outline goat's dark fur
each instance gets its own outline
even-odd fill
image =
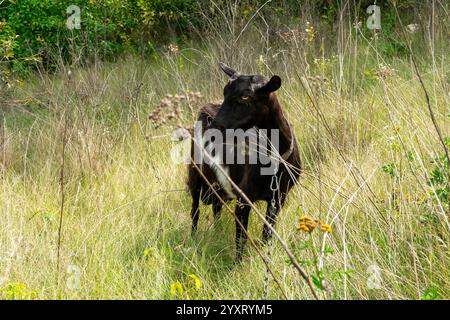
[[[224,100],[222,104],[207,104],[200,111],[198,119],[203,124],[203,132],[212,127],[220,130],[231,129],[241,129],[246,130],[253,127],[261,129],[279,129],[279,155],[286,154],[285,164],[281,163],[276,176],[279,182],[279,187],[276,193],[276,205],[274,210],[269,210],[273,194],[270,188],[272,175],[260,175],[261,164],[226,164],[230,178],[245,194],[252,203],[259,200],[267,202],[266,220],[274,227],[278,212],[285,202],[288,192],[296,182],[300,173],[300,160],[296,140],[292,129],[284,115],[276,96],[275,92],[281,85],[281,79],[275,75],[269,80],[265,77],[258,75],[249,76],[240,74],[229,67],[221,64],[221,68],[231,78],[224,90]],[[218,216],[222,207],[222,201],[228,201],[232,199],[217,179],[216,172],[208,165],[204,163],[200,164],[190,163],[188,170],[188,185],[192,198],[192,232],[196,230],[199,217],[199,200],[206,204],[212,204],[214,216]],[[236,227],[236,259],[241,260],[243,247],[246,239],[246,234],[242,228],[247,229],[250,207],[238,191],[233,188],[233,193],[236,197],[238,202],[235,209]],[[268,241],[272,235],[269,228],[264,224],[263,235],[263,240]],[[200,146],[193,141],[191,151],[192,158],[194,156],[194,149]]]

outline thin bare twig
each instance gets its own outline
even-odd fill
[[[67,110],[64,110],[64,125],[62,141],[61,160],[61,164],[59,184],[61,197],[60,212],[58,231],[57,252],[57,263],[56,267],[57,277],[57,282],[59,286],[60,257],[60,251],[62,235],[63,219],[65,199],[64,185],[65,185],[64,177],[66,145],[67,145],[67,137],[68,117]]]

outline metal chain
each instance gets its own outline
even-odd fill
[[[272,249],[273,249],[272,241],[269,240],[269,242],[267,245],[267,266],[264,279],[264,285],[263,300],[267,300],[269,292],[269,276],[271,260]],[[270,188],[273,194],[272,197],[270,204],[269,211],[269,218],[273,218],[272,217],[276,210],[276,193],[279,188],[278,181],[276,175],[278,168],[276,168],[272,177]],[[269,232],[271,232],[270,229]]]

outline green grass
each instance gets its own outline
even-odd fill
[[[125,299],[165,299],[169,298],[220,299],[263,299],[265,267],[255,248],[248,245],[242,264],[234,264],[234,222],[231,214],[224,209],[220,220],[213,224],[211,208],[202,206],[198,235],[190,237],[190,199],[185,187],[186,167],[170,162],[170,148],[176,144],[170,140],[171,123],[156,130],[147,117],[166,94],[181,94],[189,90],[202,92],[203,97],[194,104],[184,104],[183,125],[191,125],[197,111],[204,102],[220,99],[226,79],[215,63],[222,58],[223,49],[216,44],[199,50],[183,50],[163,56],[153,62],[127,57],[116,63],[98,63],[88,68],[73,70],[70,80],[66,68],[53,75],[43,74],[27,80],[12,93],[15,100],[34,98],[27,105],[20,102],[4,114],[3,146],[1,150],[0,251],[0,298]],[[338,61],[331,59],[319,65],[304,59],[293,47],[285,59],[273,58],[273,53],[260,56],[260,49],[244,46],[234,65],[244,72],[277,73],[283,78],[283,87],[277,94],[294,128],[299,142],[304,171],[280,215],[276,228],[307,272],[313,276],[323,275],[329,293],[316,289],[321,298],[346,299],[396,299],[449,298],[449,198],[439,200],[435,193],[440,186],[428,183],[435,166],[445,175],[448,168],[430,161],[443,151],[429,117],[423,92],[407,58],[385,62],[365,48],[359,48],[358,57],[367,63],[353,64],[350,54],[345,62],[344,78],[340,80]],[[449,137],[448,55],[435,65],[423,62],[421,68],[440,129],[445,137]],[[311,293],[277,242],[273,249],[271,266],[288,299],[312,299]],[[67,139],[64,171],[65,193],[59,271],[57,267],[57,244],[61,202],[60,179],[64,113],[68,115]],[[326,236],[317,229],[310,236],[295,229],[301,215],[319,218],[332,226],[332,233]],[[317,120],[317,112],[307,95],[301,79],[317,75],[327,76],[328,81],[316,87],[310,80],[312,98],[323,114],[323,122]],[[252,213],[250,224],[251,238],[260,239],[263,223]],[[269,298],[282,299],[284,295],[271,279]],[[171,286],[179,281],[184,293],[171,294]],[[373,289],[374,268],[380,271],[379,287]],[[320,254],[322,246],[326,247],[321,266],[313,257]],[[191,273],[202,280],[201,289],[194,286]],[[384,78],[379,75],[383,70],[393,71]],[[268,247],[259,247],[265,255]],[[310,69],[302,68],[308,61]]]

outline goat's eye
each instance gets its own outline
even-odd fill
[[[241,100],[245,102],[246,102],[250,101],[251,97],[249,96],[241,96]]]

